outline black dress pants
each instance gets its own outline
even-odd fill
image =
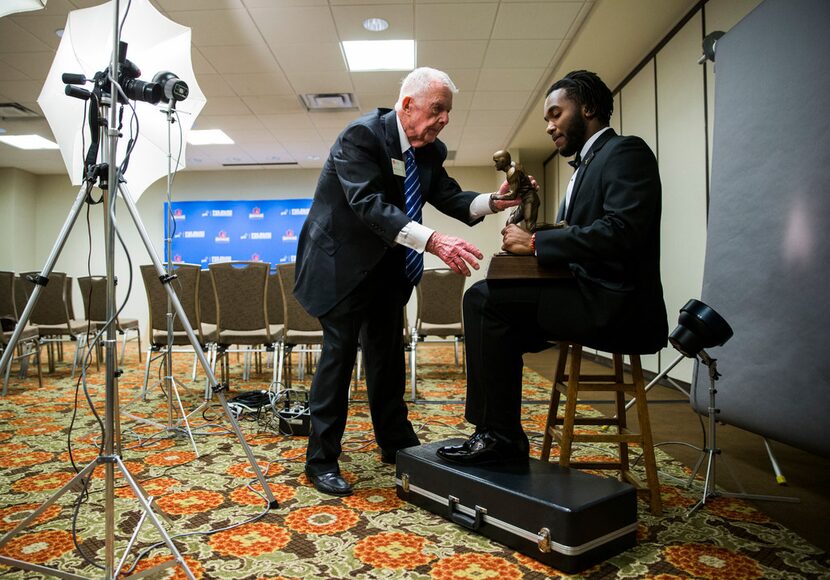
[[[403,308],[411,293],[411,287],[405,282],[400,265],[391,255],[384,259],[357,289],[320,318],[324,334],[321,357],[312,383],[309,400],[311,426],[305,468],[315,475],[339,470],[338,459],[342,451],[341,442],[348,415],[348,393],[358,345],[362,348],[369,404],[376,442],[382,449],[393,452],[401,448],[418,445],[419,441],[408,418],[408,410],[404,399],[406,382],[403,336]]]
[[[549,341],[562,340],[576,340],[590,331],[590,308],[574,280],[534,281],[485,281],[477,283],[467,290],[463,300],[468,387],[465,418],[479,429],[489,429],[521,444],[528,444],[521,424],[523,353],[538,352],[549,346]]]

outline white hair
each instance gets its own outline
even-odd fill
[[[452,94],[456,94],[458,90],[454,83],[446,73],[437,69],[426,67],[419,67],[412,71],[403,79],[398,100],[395,105],[395,110],[400,110],[402,107],[402,102],[405,96],[418,96],[426,92],[433,83],[439,83],[450,90]]]

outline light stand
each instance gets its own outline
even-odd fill
[[[198,459],[199,453],[188,419],[189,415],[185,411],[178,391],[176,379],[173,375],[172,354],[174,346],[174,321],[175,317],[171,298],[168,294],[167,303],[166,320],[167,336],[166,347],[161,355],[164,372],[162,382],[167,385],[167,425],[126,412],[124,414],[133,419],[156,427],[173,437],[181,435],[187,435]],[[168,107],[162,111],[166,116],[168,155],[168,165],[166,194],[168,211],[167,216],[167,230],[168,234],[165,242],[167,258],[167,269],[166,276],[171,279],[175,279],[172,251],[173,220],[171,208],[172,204],[172,182],[173,178],[172,155],[172,126],[175,121],[174,115],[176,99],[170,97]],[[141,394],[128,404],[127,407],[140,399],[146,402],[147,386],[146,381]],[[181,419],[176,421],[174,415],[173,395],[175,396]],[[159,356],[152,358],[152,353],[148,353],[148,371],[152,360],[157,360]],[[180,423],[184,424],[183,428]]]
[[[117,105],[121,95],[126,103],[127,98],[117,81],[120,77],[119,0],[113,0],[113,16],[114,42],[110,74],[103,74],[98,82],[99,87],[110,86],[109,95],[99,93],[101,97],[96,99],[100,121],[97,144],[107,139],[107,145],[102,151],[103,164],[90,165],[86,180],[79,192],[40,275],[34,279],[36,285],[5,351],[0,359],[0,370],[10,363],[11,355],[45,284],[96,180],[104,193],[105,216],[104,226],[107,279],[107,302],[104,440],[101,453],[44,503],[0,539],[0,550],[15,536],[35,520],[67,491],[85,489],[96,467],[103,464],[105,471],[105,500],[104,577],[109,580],[117,578],[142,525],[149,519],[175,558],[138,574],[145,576],[178,564],[188,579],[195,579],[178,549],[153,510],[154,499],[140,486],[127,469],[121,457],[120,432],[118,423],[117,348],[115,321],[116,311],[114,262],[116,197],[120,194],[140,235],[162,284],[208,377],[209,384],[218,397],[234,432],[243,448],[271,508],[278,505],[253,454],[228,406],[223,392],[227,387],[218,383],[192,329],[179,300],[170,284],[172,278],[166,274],[131,196],[122,182],[116,162],[118,131]],[[116,566],[115,553],[115,470],[117,466],[139,502],[142,513],[136,528],[125,549],[124,555]],[[0,564],[71,579],[81,579],[85,577],[0,555]],[[88,92],[76,88],[75,97],[80,93],[90,96]],[[104,114],[108,110],[109,122]]]
[[[716,381],[720,376],[717,367],[717,360],[710,357],[704,349],[725,344],[733,335],[733,331],[729,324],[720,315],[707,305],[692,298],[681,308],[677,326],[669,337],[669,342],[681,353],[644,388],[646,392],[656,384],[684,358],[699,359],[702,364],[708,367],[710,380],[709,395],[709,405],[707,409],[708,428],[703,449],[697,448],[702,452],[693,469],[687,485],[691,485],[704,461],[706,461],[706,472],[701,500],[689,510],[688,516],[704,506],[707,500],[716,496],[735,497],[752,500],[798,502],[799,498],[759,495],[718,491],[715,486],[716,482],[716,460],[722,451],[717,447],[717,416],[720,411],[716,405]],[[777,465],[767,443],[768,452],[778,475]],[[678,390],[691,399],[691,394],[674,385]],[[626,410],[635,403],[633,398],[626,406]]]

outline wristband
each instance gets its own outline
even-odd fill
[[[530,242],[530,248],[533,255],[537,254],[536,253],[536,234],[535,232],[531,235]]]
[[[488,201],[489,208],[493,214],[498,213],[499,209],[495,206],[494,202],[495,200],[494,196],[497,194],[492,192],[489,196]]]

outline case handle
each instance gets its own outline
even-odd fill
[[[460,500],[456,496],[449,495],[447,503],[449,519],[455,523],[477,532],[483,523],[483,519],[487,512],[486,508],[475,506],[475,516],[470,516],[463,513],[457,509]]]

